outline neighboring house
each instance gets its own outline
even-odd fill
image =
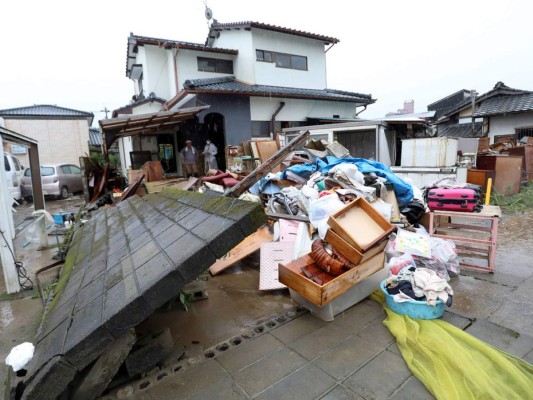
[[[219,149],[219,166],[224,167],[223,150],[225,145],[237,145],[253,137],[267,137],[285,128],[302,126],[316,120],[336,122],[353,119],[370,104],[375,102],[371,95],[328,89],[326,77],[326,51],[339,42],[336,38],[255,22],[220,23],[215,20],[211,25],[206,43],[200,44],[132,35],[128,39],[126,76],[135,82],[134,103],[113,113],[114,117],[145,112],[145,104],[151,104],[151,112],[156,111],[160,99],[168,99],[159,109],[170,111],[198,106],[210,106],[197,114],[197,118],[167,133],[174,134],[174,141],[170,136],[163,140],[178,149],[182,148],[186,139],[191,139],[195,148],[202,149],[206,139],[210,137]],[[147,148],[139,137],[132,137],[129,143],[124,139],[120,145],[122,158],[129,164],[127,153]],[[152,158],[156,157],[158,143],[146,144],[152,150]]]
[[[79,157],[89,153],[89,129],[94,117],[92,113],[51,105],[36,105],[32,106],[0,110],[0,116],[4,119],[5,127],[33,139],[37,140],[39,144],[39,159],[41,165],[59,163],[67,163],[79,165]],[[23,165],[29,166],[28,154],[16,154]]]
[[[472,100],[470,96],[466,97],[466,89],[455,94],[463,93],[465,98],[449,109],[436,122],[438,136],[459,137],[489,137],[492,144],[501,136],[514,136],[517,141],[526,136],[533,136],[533,91],[510,88],[502,82],[498,82],[493,89],[475,99],[474,110],[472,114]],[[472,117],[475,117],[475,135],[472,131]],[[436,103],[434,103],[427,108],[433,107]]]
[[[89,130],[89,151],[92,152],[96,152],[101,153],[102,151],[102,135],[99,128],[94,128],[90,127]]]

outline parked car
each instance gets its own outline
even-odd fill
[[[79,167],[71,164],[54,164],[50,165],[45,165],[40,167],[43,192],[44,196],[54,196],[62,199],[66,199],[69,193],[75,193],[83,190],[82,175]],[[33,197],[33,193],[31,179],[31,172],[28,167],[23,174],[21,186],[22,195],[27,201],[32,201]]]
[[[17,201],[22,200],[21,185],[21,181],[24,168],[16,157],[8,153],[4,152],[4,163],[7,179],[7,185],[10,192],[13,198]]]

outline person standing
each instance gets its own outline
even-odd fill
[[[207,174],[209,170],[209,169],[213,169],[217,170],[218,169],[218,165],[215,157],[218,153],[217,148],[211,141],[210,139],[207,139],[205,147],[203,152],[205,159],[204,163],[205,167],[205,173]]]
[[[198,173],[197,164],[198,154],[196,150],[192,145],[192,141],[187,139],[186,145],[181,151],[183,158],[183,163],[188,179],[192,176],[197,177]]]

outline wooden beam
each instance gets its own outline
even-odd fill
[[[227,196],[238,197],[258,181],[265,176],[285,159],[290,152],[304,144],[311,132],[307,131],[302,133],[287,145],[283,148],[279,150],[236,185],[226,191],[224,195]]]
[[[296,215],[292,215],[280,213],[266,212],[268,213],[266,213],[269,218],[276,219],[281,219],[292,220],[302,222],[310,222],[309,217],[305,216]]]

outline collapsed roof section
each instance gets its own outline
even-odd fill
[[[140,135],[154,135],[160,133],[165,133],[165,131],[181,123],[186,120],[190,119],[200,112],[208,108],[207,105],[202,107],[197,107],[182,109],[175,111],[163,111],[154,113],[142,114],[114,118],[99,121],[101,129],[105,136],[105,143],[108,149],[112,145],[115,140],[122,137]]]
[[[106,348],[123,334],[150,316],[157,308],[178,295],[185,284],[192,281],[212,264],[266,221],[266,216],[260,204],[224,197],[219,197],[184,191],[166,190],[158,194],[153,194],[140,198],[136,196],[100,213],[75,232],[72,243],[66,257],[56,295],[37,338],[35,354],[28,369],[24,398],[54,399],[62,393],[78,373],[98,358]]]

